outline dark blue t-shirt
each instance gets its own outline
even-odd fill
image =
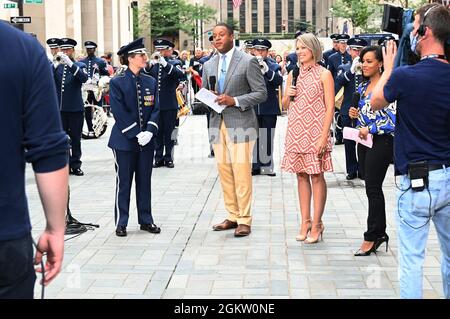
[[[30,232],[31,228],[25,190],[25,162],[32,163],[35,173],[47,173],[63,168],[68,163],[68,140],[62,128],[59,112],[55,85],[50,64],[43,47],[31,36],[0,21],[0,60],[4,62],[0,64],[0,195],[0,241],[17,239],[25,236]]]
[[[431,164],[448,164],[450,160],[450,64],[445,63],[438,60],[429,58],[421,61],[415,65],[400,67],[394,70],[384,89],[385,100],[391,103],[397,100],[397,113],[394,148],[396,174],[407,174],[408,162],[427,161]]]

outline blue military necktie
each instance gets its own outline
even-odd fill
[[[222,61],[220,71],[218,83],[218,89],[219,94],[221,94],[223,93],[224,85],[226,74],[226,65],[227,67],[226,60],[226,55],[223,55],[222,57]]]

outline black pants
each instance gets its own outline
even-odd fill
[[[71,169],[75,169],[80,168],[82,163],[80,159],[82,154],[81,149],[81,139],[83,123],[83,112],[61,112],[61,116],[62,124],[64,130],[69,136],[71,140],[71,153],[70,158],[69,165]]]
[[[385,201],[382,186],[389,165],[392,161],[393,153],[393,137],[390,135],[374,135],[372,148],[368,148],[358,143],[358,155],[360,171],[363,175],[365,180],[366,194],[368,198],[369,209],[367,223],[367,230],[364,234],[364,239],[372,242],[381,237],[385,234],[386,224]]]
[[[36,276],[33,264],[33,252],[31,234],[19,239],[4,241],[0,241],[0,299],[33,299],[35,280],[36,282]]]
[[[358,172],[358,161],[356,155],[356,143],[353,141],[347,139],[343,139],[344,143],[346,163],[346,170],[347,174],[354,174]],[[341,114],[340,116],[342,125],[342,129],[345,127],[354,127],[354,124],[348,115],[348,110],[346,115]]]
[[[267,167],[269,170],[273,170],[273,142],[275,133],[275,129],[277,121],[277,115],[258,115],[257,118],[258,119],[259,131],[256,147],[254,147],[253,156],[253,161],[252,170],[259,170],[263,167]]]
[[[156,145],[155,162],[163,161],[173,161],[173,155],[174,139],[173,134],[175,127],[177,112],[177,110],[161,110],[160,112],[159,129],[156,138]]]
[[[335,132],[334,133],[335,139],[337,142],[341,142],[343,141],[342,124],[341,120],[340,111],[339,109],[335,108],[334,117],[336,124]]]
[[[91,107],[85,107],[85,109],[84,114],[89,133],[90,132],[93,132],[93,128],[92,119],[93,108]],[[102,99],[99,101],[96,100],[93,92],[91,91],[88,92],[88,97],[87,99],[88,103],[99,106],[102,106]]]

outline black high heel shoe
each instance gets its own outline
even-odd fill
[[[374,242],[372,246],[368,251],[364,251],[361,249],[360,249],[353,255],[356,256],[368,256],[372,254],[370,253],[375,253],[376,255],[376,250],[377,248],[376,243],[378,242]]]
[[[386,242],[386,251],[387,253],[388,249],[389,236],[386,234],[376,240],[375,247],[376,247],[375,250],[379,248],[379,246],[385,242]]]

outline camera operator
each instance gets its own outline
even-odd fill
[[[450,182],[450,66],[444,52],[444,47],[450,36],[450,10],[442,5],[430,4],[422,7],[416,12],[413,31],[411,33],[411,50],[421,57],[421,61],[414,65],[400,67],[392,70],[397,49],[393,41],[389,41],[383,51],[385,71],[374,90],[371,101],[372,109],[378,110],[397,100],[397,116],[394,147],[396,175],[401,175],[399,187],[397,209],[400,298],[423,298],[422,282],[426,243],[429,230],[429,221],[433,220],[436,228],[442,254],[441,263],[444,297],[450,299],[450,195],[448,191]]]

